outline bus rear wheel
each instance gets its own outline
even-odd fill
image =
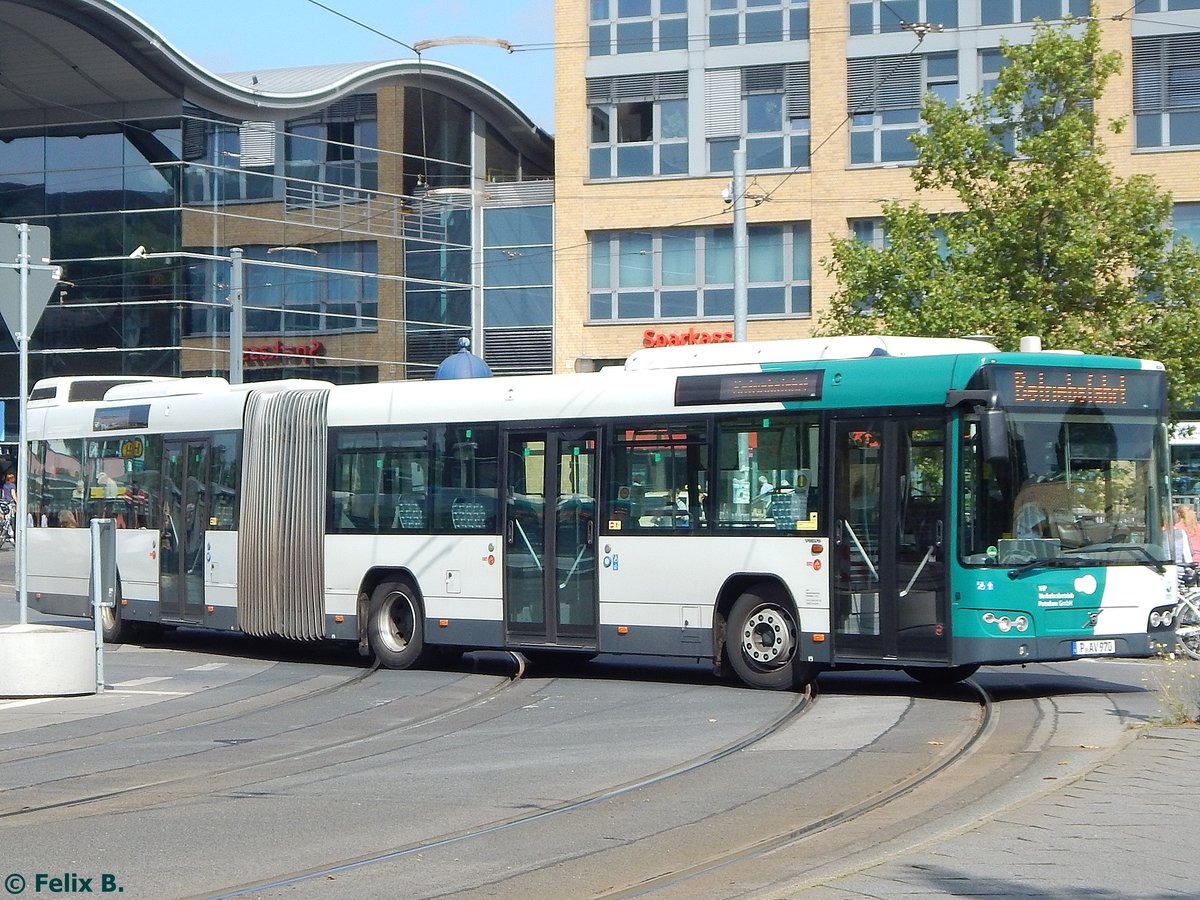
[[[372,593],[366,628],[369,647],[381,665],[393,669],[407,669],[418,665],[425,657],[423,608],[414,588],[406,582],[383,582]]]
[[[799,631],[796,617],[789,603],[781,597],[779,590],[759,586],[743,593],[733,605],[729,617],[726,651],[732,667],[742,681],[751,687],[775,690],[802,689],[813,678],[814,668],[798,661],[799,645]]]

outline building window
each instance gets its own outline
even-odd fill
[[[1060,20],[1066,16],[1085,17],[1090,14],[1090,0],[980,0],[981,25],[1010,24],[1020,22],[1031,22],[1035,19],[1046,21]]]
[[[591,56],[687,49],[687,0],[590,0],[589,51]]]
[[[1200,145],[1200,33],[1133,38],[1133,73],[1136,146],[1140,148],[1161,147],[1192,147]]]
[[[483,212],[484,245],[483,249],[484,327],[514,327],[552,324],[552,267],[552,206],[485,208]]]
[[[879,250],[887,247],[887,238],[884,218],[864,218],[862,219],[853,219],[848,222],[852,238],[859,243],[867,245]]]
[[[666,73],[653,75],[588,79],[588,99],[591,122],[589,149],[590,177],[594,179],[617,178],[642,178],[655,176],[688,174],[688,113],[686,73]]]
[[[333,104],[317,115],[287,122],[284,153],[287,179],[287,203],[294,206],[335,203],[363,199],[363,190],[375,191],[378,187],[378,145],[376,111],[377,103],[375,94],[351,95]]]
[[[850,0],[850,34],[857,35],[898,32],[917,22],[939,25],[945,28],[958,28],[958,0]]]
[[[850,161],[856,165],[866,165],[916,161],[916,150],[909,138],[921,129],[920,114],[923,93],[933,93],[950,104],[958,99],[958,61],[955,52],[920,56],[869,57],[848,60],[848,101],[850,121]]]
[[[590,239],[591,275],[589,321],[730,319],[733,314],[733,233],[729,228],[596,233]],[[749,230],[748,315],[761,318],[804,317],[811,315],[811,236],[809,223],[752,226]]]
[[[809,38],[809,0],[708,0],[708,29],[710,46],[719,46],[805,40]]]
[[[710,173],[732,171],[733,152],[740,147],[747,151],[747,170],[795,169],[808,166],[810,149],[809,90],[808,63],[709,71],[706,75],[705,121]]]
[[[1188,238],[1196,247],[1200,248],[1200,203],[1178,203],[1173,205],[1172,214],[1172,226],[1176,235]]]
[[[1137,0],[1135,13],[1139,14],[1186,10],[1193,10],[1200,9],[1200,0]]]
[[[275,180],[276,130],[273,122],[243,122],[239,124],[188,117],[183,120],[185,169],[184,182],[185,203],[204,205],[278,199]],[[94,147],[87,147],[84,152],[94,152]]]
[[[304,335],[375,330],[378,311],[376,278],[315,271],[308,268],[287,268],[249,263],[244,268],[244,297],[245,335]],[[202,301],[191,306],[187,328],[188,336],[227,334],[229,329],[228,299],[230,279],[229,263],[209,259],[189,267],[189,295]],[[310,259],[312,268],[336,269],[352,273],[378,273],[378,252],[374,241],[315,244],[311,247],[318,253]],[[247,261],[279,262],[266,246],[246,246],[244,255]]]

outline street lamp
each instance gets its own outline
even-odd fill
[[[502,49],[509,53],[514,52],[514,46],[509,42],[500,38],[477,36],[447,36],[447,37],[419,40],[413,43],[411,48],[420,56],[424,51],[435,47],[455,45],[467,45],[490,46]]]

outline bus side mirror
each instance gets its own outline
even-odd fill
[[[980,413],[980,447],[983,461],[994,466],[1009,463],[1009,451],[1007,417],[1005,411],[998,409],[982,409]]]

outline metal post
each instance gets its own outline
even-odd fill
[[[734,276],[734,341],[747,341],[748,287],[748,232],[746,218],[746,150],[738,149],[733,152],[733,180],[732,185]]]
[[[103,650],[103,608],[115,608],[117,601],[115,588],[116,572],[115,549],[115,527],[112,519],[93,519],[90,524],[91,538],[91,601],[94,625],[97,693],[102,693],[105,689]]]
[[[29,392],[28,377],[28,329],[29,251],[29,225],[23,222],[18,225],[19,242],[20,328],[16,336],[19,353],[19,432],[17,470],[16,549],[15,569],[19,607],[19,624],[28,624],[26,565],[27,553],[27,514],[28,502],[27,489],[28,467],[27,418],[27,403]]]
[[[231,275],[229,342],[229,380],[231,384],[241,384],[243,380],[244,306],[243,290],[244,280],[244,252],[242,248],[235,247],[230,249]]]

